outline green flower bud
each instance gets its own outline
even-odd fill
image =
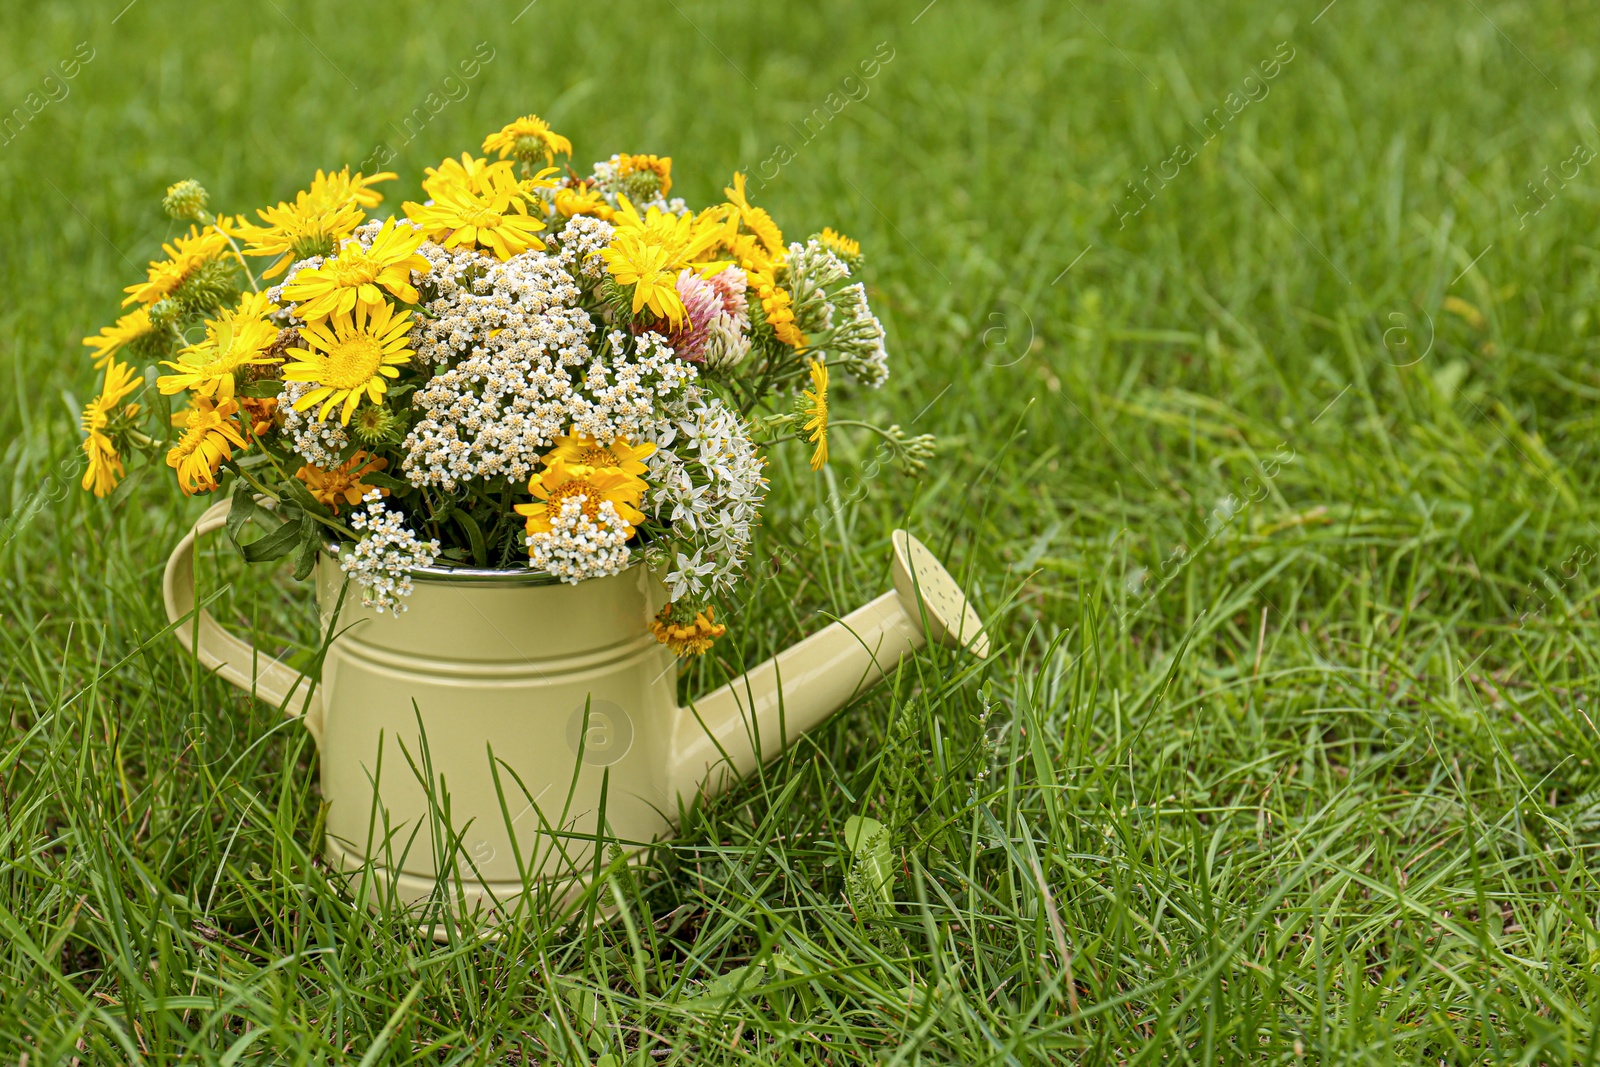
[[[181,317],[182,309],[179,303],[175,300],[169,298],[158,301],[149,308],[148,315],[153,331],[160,330],[166,330],[173,326]]]
[[[398,443],[401,437],[402,424],[400,419],[384,405],[367,404],[357,409],[351,420],[350,426],[357,440],[369,446]]]
[[[515,139],[512,150],[513,157],[523,162],[531,162],[537,159],[541,160],[547,157],[548,147],[545,140],[541,137],[530,135],[522,135]]]
[[[615,191],[628,197],[630,201],[637,204],[647,203],[661,195],[662,183],[659,175],[649,170],[639,170],[617,179]]]
[[[238,300],[240,290],[233,261],[225,259],[211,259],[193,268],[169,298],[179,304],[185,318],[209,314]]]
[[[203,221],[206,215],[207,191],[194,179],[186,179],[169,186],[163,199],[163,208],[171,218],[181,221]]]

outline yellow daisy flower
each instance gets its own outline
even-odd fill
[[[541,250],[546,246],[534,235],[545,228],[543,221],[528,214],[527,193],[506,170],[497,171],[494,165],[479,173],[482,193],[471,192],[467,187],[450,184],[440,185],[432,204],[405,202],[404,208],[408,217],[445,248],[478,247],[492,251],[499,259],[505,260],[530,248]]]
[[[646,242],[667,249],[676,270],[696,263],[715,250],[722,236],[715,214],[703,212],[698,216],[680,215],[651,206],[642,217],[626,196],[621,196],[614,220],[619,233],[638,233]]]
[[[303,482],[314,499],[331,509],[336,516],[339,512],[340,499],[350,506],[355,506],[376,487],[362,483],[360,479],[366,474],[383,470],[387,465],[387,459],[373,457],[362,451],[357,451],[349,460],[336,468],[330,470],[307,464],[296,471],[296,477]],[[382,496],[390,495],[388,488],[378,488]]]
[[[228,248],[227,236],[216,228],[208,227],[203,230],[192,225],[188,233],[162,246],[168,257],[165,261],[150,261],[145,282],[126,287],[124,291],[130,295],[123,300],[123,306],[139,302],[145,309],[172,294],[197,267],[223,254]]]
[[[570,466],[592,469],[617,469],[628,475],[642,476],[648,471],[643,461],[656,451],[656,445],[646,442],[634,447],[625,438],[617,437],[610,445],[600,445],[596,439],[576,433],[569,436],[558,436],[555,441],[556,448],[543,456],[544,464],[549,465],[559,458]]]
[[[810,375],[814,388],[803,392],[804,397],[809,403],[804,413],[811,418],[802,428],[810,434],[809,440],[817,445],[809,465],[813,471],[819,470],[828,460],[827,430],[828,424],[828,400],[827,393],[829,376],[825,364],[818,360],[812,360],[810,366]]]
[[[736,233],[730,237],[724,236],[723,245],[736,263],[748,273],[772,275],[784,261],[783,257],[774,257],[768,253],[758,238],[751,234]]]
[[[310,347],[289,349],[288,353],[302,358],[284,366],[284,381],[313,383],[315,387],[294,403],[297,411],[322,403],[317,419],[326,419],[331,409],[342,404],[341,423],[345,425],[364,396],[377,404],[387,389],[385,379],[399,376],[397,366],[409,362],[414,352],[406,346],[412,324],[409,311],[397,312],[387,301],[372,305],[358,301],[353,313],[342,313],[299,329],[302,337]]]
[[[330,171],[326,175],[319,169],[312,182],[312,191],[326,198],[331,202],[351,201],[366,209],[372,208],[383,202],[383,194],[370,187],[378,183],[397,179],[395,172],[381,172],[367,177],[358,171],[354,176],[350,175],[347,166],[336,173]]]
[[[569,139],[552,131],[547,123],[531,113],[508,124],[499,131],[486,137],[482,146],[483,152],[498,151],[501,160],[510,155],[525,162],[530,162],[541,154],[548,165],[557,152],[571,156],[572,146]]]
[[[308,188],[297,193],[294,203],[280,202],[276,207],[259,209],[257,213],[265,225],[248,224],[242,217],[226,229],[231,235],[246,240],[246,255],[279,257],[262,275],[268,279],[282,273],[293,262],[315,255],[328,255],[364,221],[364,210],[381,202],[383,195],[370,188],[375,183],[394,179],[396,175],[389,171],[366,177],[359,172],[352,176],[346,167],[340,171],[327,173],[318,168]]]
[[[232,400],[217,404],[203,397],[195,397],[189,411],[173,416],[174,425],[183,425],[185,430],[178,442],[167,454],[167,465],[175,469],[180,489],[187,495],[215,490],[217,486],[216,473],[224,461],[231,459],[234,445],[244,450],[247,446],[236,417],[240,405]]]
[[[82,445],[86,460],[86,470],[80,486],[102,498],[111,492],[125,473],[123,464],[110,437],[104,432],[115,409],[126,396],[143,384],[131,364],[112,362],[108,366],[100,395],[85,406],[80,420],[86,437]],[[130,418],[138,413],[138,405],[128,405],[122,412]]]
[[[746,183],[745,175],[740,171],[734,175],[732,187],[727,187],[724,191],[730,205],[737,210],[738,218],[745,228],[758,237],[770,255],[781,260],[785,247],[781,231],[775,222],[765,210],[749,204],[745,191]]]
[[[538,500],[515,506],[513,511],[525,517],[527,535],[546,533],[553,529],[550,517],[559,514],[565,501],[581,495],[585,498],[581,508],[590,521],[600,522],[600,505],[610,501],[623,525],[625,536],[632,537],[635,525],[646,518],[636,507],[647,487],[643,480],[616,469],[599,469],[570,465],[558,455],[550,461],[546,469],[533,475],[529,483],[529,490]]]
[[[105,365],[122,348],[154,333],[155,329],[150,322],[147,308],[141,307],[118,318],[115,325],[101,328],[98,335],[83,338],[83,344],[94,349],[93,362],[97,369]]]
[[[379,303],[383,298],[380,287],[405,303],[417,303],[420,297],[410,281],[411,272],[427,273],[431,268],[430,262],[416,250],[426,239],[426,233],[411,227],[397,227],[395,218],[386,220],[367,250],[356,240],[346,240],[336,257],[315,268],[302,269],[282,290],[284,298],[298,303],[297,316],[309,322],[334,314],[352,312],[358,299],[369,304]]]
[[[515,166],[510,161],[490,165],[485,158],[474,158],[464,151],[458,161],[452,158],[445,158],[438,167],[425,168],[425,177],[421,185],[430,198],[437,199],[444,191],[452,189],[460,190],[480,196],[486,189],[486,174],[493,169],[510,175]]]
[[[581,183],[574,187],[559,189],[554,196],[553,203],[556,210],[565,217],[570,218],[579,215],[590,215],[609,222],[615,213],[597,188],[587,183]]]
[[[656,616],[649,627],[658,641],[669,648],[680,657],[700,655],[709,650],[716,639],[726,633],[726,625],[714,623],[714,609],[710,607],[696,613],[693,619],[684,625],[673,621],[674,606],[670,602]]]
[[[824,227],[818,236],[821,243],[847,261],[852,261],[859,258],[861,250],[859,242],[828,227]]]
[[[781,342],[797,348],[807,345],[806,335],[795,325],[791,294],[777,283],[775,275],[786,259],[786,250],[780,230],[767,212],[750,204],[745,191],[746,181],[743,173],[735,173],[732,187],[724,189],[729,201],[719,209],[708,209],[702,216],[720,211],[718,226],[721,243],[747,275],[748,288],[757,293],[762,305],[765,319]],[[741,225],[751,232],[740,232]]]
[[[653,155],[636,154],[620,154],[618,158],[617,171],[619,177],[625,177],[632,174],[646,171],[655,173],[660,182],[659,196],[667,197],[672,185],[671,172],[672,158]]]
[[[197,396],[214,397],[220,402],[232,399],[236,386],[235,375],[245,367],[275,364],[282,360],[266,354],[278,337],[279,328],[265,317],[280,309],[263,293],[245,293],[236,308],[222,310],[215,320],[206,320],[206,335],[203,341],[180,350],[175,361],[163,361],[161,365],[178,372],[157,378],[157,386],[163,395],[172,395],[187,389]]]
[[[677,327],[687,314],[676,289],[676,279],[679,272],[703,257],[717,246],[723,237],[717,225],[709,223],[707,216],[680,216],[651,206],[643,217],[624,195],[613,220],[616,229],[610,245],[598,253],[619,285],[633,285],[632,311],[636,314],[646,306],[658,317]]]
[[[670,253],[660,246],[647,243],[639,233],[625,233],[614,236],[611,244],[600,252],[609,272],[619,285],[633,286],[632,310],[636,315],[646,306],[658,318],[666,320],[676,328],[686,316],[686,310],[676,290],[677,269],[672,267]]]

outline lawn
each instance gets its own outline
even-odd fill
[[[1595,705],[1600,204],[1593,11],[1551,0],[1052,3],[738,4],[705,1],[200,4],[162,0],[8,4],[0,18],[0,362],[0,702],[0,1062],[578,1064],[1593,1063],[1600,1020],[1600,740]],[[624,150],[669,154],[683,195],[710,203],[736,168],[751,173],[752,197],[803,234],[830,223],[862,241],[894,361],[887,387],[838,401],[941,442],[927,473],[909,477],[878,461],[871,440],[837,434],[830,468],[813,476],[798,446],[775,455],[758,572],[724,642],[683,684],[698,691],[887,589],[890,531],[911,528],[964,577],[996,644],[987,662],[930,652],[726,796],[563,922],[522,921],[491,942],[453,925],[440,943],[345,898],[320,861],[317,753],[302,729],[197,668],[169,635],[158,586],[167,553],[201,510],[160,469],[108,504],[80,492],[77,413],[95,385],[83,347],[174,229],[158,206],[168,183],[197,177],[221,210],[244,211],[291,196],[315,168],[383,164],[402,175],[386,206],[416,196],[420,170],[531,110],[574,139],[578,165]],[[317,639],[309,594],[278,567],[248,568],[219,550],[206,560],[214,611],[302,656]],[[842,833],[853,814],[891,827],[887,902]]]

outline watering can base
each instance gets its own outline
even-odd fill
[[[438,895],[439,885],[437,877],[396,871],[378,864],[365,862],[329,837],[324,844],[325,859],[331,869],[346,880],[346,893],[350,899],[361,899],[362,881],[368,882],[365,895],[370,910],[392,892],[400,906],[419,912],[419,920],[424,906],[435,915],[439,913]],[[506,914],[514,911],[526,888],[522,881],[479,881],[465,874],[459,885],[452,886],[452,914],[471,917],[476,925],[475,936],[493,941],[503,936],[496,927]],[[535,880],[535,885],[551,889],[550,904],[557,913],[570,906],[588,887],[590,879],[567,877]],[[449,933],[440,918],[418,923],[416,931],[442,943],[448,940]],[[604,902],[595,907],[595,922],[607,922],[617,914],[615,902]]]

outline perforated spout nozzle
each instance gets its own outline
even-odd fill
[[[894,589],[680,710],[673,741],[673,788],[686,804],[700,792],[715,793],[779,754],[791,742],[876,683],[929,640],[986,658],[991,647],[981,619],[955,580],[925,545],[902,529],[892,532]]]

